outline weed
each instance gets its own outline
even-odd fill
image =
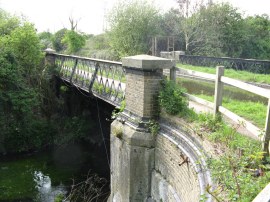
[[[126,106],[126,104],[125,100],[123,100],[120,105],[121,106],[117,108],[112,111],[111,119],[115,119],[119,116],[121,112],[123,112]]]
[[[151,134],[153,135],[157,135],[160,129],[160,127],[159,123],[155,120],[150,120],[147,124],[147,125],[149,129]]]
[[[214,132],[218,131],[224,124],[222,121],[222,119],[221,115],[218,114],[217,116],[213,116],[212,114],[199,114],[198,117],[198,119],[202,126],[208,129],[209,131]]]
[[[183,94],[184,90],[173,82],[171,81],[163,80],[162,83],[162,88],[159,94],[159,103],[161,107],[165,109],[166,112],[172,115],[175,115],[183,111],[187,108],[187,101],[184,97]]]

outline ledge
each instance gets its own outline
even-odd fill
[[[131,56],[123,58],[122,59],[122,64],[124,67],[137,68],[135,69],[149,70],[166,69],[170,69],[175,66],[175,62],[176,61],[163,58],[153,56],[145,55],[138,55],[134,56]]]

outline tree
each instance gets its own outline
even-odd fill
[[[119,3],[113,8],[108,17],[110,30],[109,31],[109,41],[111,46],[113,50],[115,50],[119,57],[130,55],[134,55],[138,54],[147,53],[149,49],[150,38],[155,35],[159,32],[158,21],[160,16],[158,10],[150,4],[145,0],[136,0],[134,1],[123,1]]]
[[[0,35],[6,35],[10,34],[10,32],[19,26],[21,22],[20,22],[19,18],[15,17],[16,16],[12,16],[0,8]]]
[[[198,20],[197,25],[198,23],[198,28],[200,34],[203,33],[203,40],[199,43],[193,48],[193,53],[196,54],[215,56],[224,56],[239,57],[240,53],[241,53],[244,39],[244,26],[242,17],[238,10],[234,8],[228,4],[212,4],[207,7],[202,7],[196,15]]]
[[[241,57],[248,58],[265,59],[269,60],[270,58],[270,54],[269,56],[270,50],[270,19],[268,15],[264,14],[260,16],[258,15],[257,15],[253,17],[246,17],[245,22],[246,38],[241,56]]]
[[[52,48],[53,46],[52,44],[53,34],[48,31],[44,31],[46,32],[42,32],[38,34],[38,36],[40,40],[42,45],[42,49],[46,50],[44,49],[48,48]]]
[[[68,30],[65,28],[58,30],[54,35],[52,38],[52,42],[54,50],[58,51],[56,52],[61,52],[65,50],[67,48],[66,43],[65,45],[62,41],[65,35]]]
[[[205,41],[205,37],[206,37],[205,33],[200,27],[199,20],[200,22],[200,15],[198,15],[198,13],[202,8],[207,7],[207,2],[206,4],[204,0],[197,0],[193,2],[190,0],[175,0],[178,4],[179,8],[180,21],[179,21],[182,33],[183,38],[184,36],[185,49],[186,53],[191,54],[194,52],[193,48],[198,48],[198,45]]]
[[[0,132],[0,152],[11,151],[25,151],[39,147],[46,142],[49,142],[49,129],[47,124],[40,115],[41,95],[39,91],[39,81],[42,70],[40,64],[43,57],[40,47],[40,42],[35,29],[33,25],[13,16],[4,15],[3,19],[0,15],[0,24],[4,27],[2,28],[9,27],[8,32],[6,31],[0,33]],[[15,27],[14,22],[19,22]]]
[[[62,43],[65,44],[66,44],[67,48],[66,52],[69,54],[75,53],[79,51],[85,44],[86,40],[84,35],[77,32],[73,30],[68,30],[65,34],[63,40],[62,38]]]

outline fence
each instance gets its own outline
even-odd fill
[[[184,55],[180,55],[179,58],[180,63],[185,64],[187,64],[199,66],[205,66],[209,67],[224,66],[227,68],[229,68],[237,70],[243,70],[255,73],[266,74],[270,74],[270,60],[265,60],[245,59],[236,58],[220,57],[212,57],[200,56]]]
[[[246,129],[255,134],[255,138],[261,140],[263,143],[263,149],[268,155],[269,153],[270,129],[270,90],[259,87],[226,77],[224,77],[224,66],[218,66],[217,68],[216,75],[198,72],[190,70],[180,69],[179,70],[175,68],[170,72],[170,78],[175,80],[176,76],[180,76],[183,75],[201,79],[215,82],[215,88],[214,103],[209,102],[203,99],[187,94],[186,95],[189,99],[212,108],[215,115],[218,113],[220,113],[226,116],[232,120],[236,122],[243,122],[246,127]],[[236,87],[249,92],[259,95],[268,99],[268,105],[266,115],[265,129],[262,135],[261,130],[249,122],[240,117],[222,106],[223,86],[224,84]]]
[[[122,63],[110,61],[94,59],[68,55],[58,54],[54,53],[55,57],[55,63],[59,71],[60,75],[62,79],[87,92],[88,93],[94,93],[98,97],[114,105],[120,105],[121,101],[125,99],[125,85],[123,82],[125,79],[125,70],[122,66]]]

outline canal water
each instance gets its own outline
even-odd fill
[[[179,78],[178,81],[182,87],[186,88],[187,93],[192,94],[198,95],[202,94],[210,96],[214,96],[215,84],[212,82],[200,81],[192,79],[186,78]],[[224,86],[223,96],[226,98],[244,101],[260,102],[266,104],[269,102],[266,98],[260,96],[231,86]]]
[[[98,174],[101,177],[107,178],[107,190],[109,186],[109,168],[106,155],[104,151],[91,148],[88,144],[71,144],[42,152],[17,156],[0,157],[0,202],[29,202],[33,201],[44,202],[53,202],[56,196],[60,194],[66,195],[70,189],[70,187],[73,183],[77,183],[84,180],[89,172]]]

